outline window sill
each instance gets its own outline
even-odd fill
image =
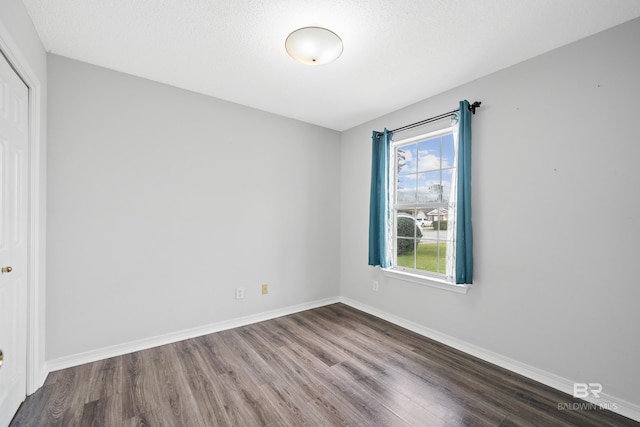
[[[388,268],[383,268],[382,271],[385,276],[414,283],[461,294],[466,294],[472,285],[462,285],[450,283],[446,281],[434,278]]]

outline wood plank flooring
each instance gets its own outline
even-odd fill
[[[604,410],[560,410],[558,404],[568,404],[570,409],[585,402],[341,304],[329,306],[51,373],[42,388],[26,400],[10,426],[389,426],[640,426],[634,421]]]

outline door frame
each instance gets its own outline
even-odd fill
[[[43,384],[47,374],[45,360],[45,281],[44,272],[45,260],[44,227],[46,216],[44,198],[45,192],[44,185],[46,174],[42,168],[41,154],[45,151],[45,143],[42,134],[42,119],[41,114],[43,103],[43,89],[39,78],[2,22],[0,20],[0,51],[29,89],[28,107],[29,121],[28,145],[29,149],[28,170],[28,188],[27,253],[27,355],[26,372],[27,396],[33,393]]]

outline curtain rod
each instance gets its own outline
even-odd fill
[[[392,133],[395,133],[411,129],[439,120],[452,116],[461,110],[457,109],[452,111],[445,113],[411,124],[389,131]],[[468,109],[470,111],[475,115],[475,110],[480,107],[481,103],[480,101],[476,101],[471,104],[469,104]],[[376,135],[379,136],[383,134],[379,133]]]

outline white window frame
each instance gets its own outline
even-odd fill
[[[390,165],[391,170],[389,183],[391,208],[391,220],[388,246],[391,250],[392,267],[382,269],[385,276],[444,290],[466,294],[470,288],[470,285],[460,285],[455,283],[455,274],[448,278],[445,274],[436,273],[410,268],[397,266],[397,252],[396,219],[398,210],[416,208],[426,208],[425,203],[405,204],[398,204],[396,198],[396,185],[398,177],[396,154],[398,147],[409,145],[413,143],[435,138],[451,133],[454,137],[454,144],[457,144],[457,128],[455,124],[438,130],[412,137],[392,142],[391,146]],[[457,147],[454,162],[453,174],[457,176]],[[455,244],[455,230],[450,230],[454,233],[453,240]],[[457,215],[455,210],[448,215]],[[452,249],[454,258],[455,256],[455,246]],[[452,269],[455,271],[455,258]]]

